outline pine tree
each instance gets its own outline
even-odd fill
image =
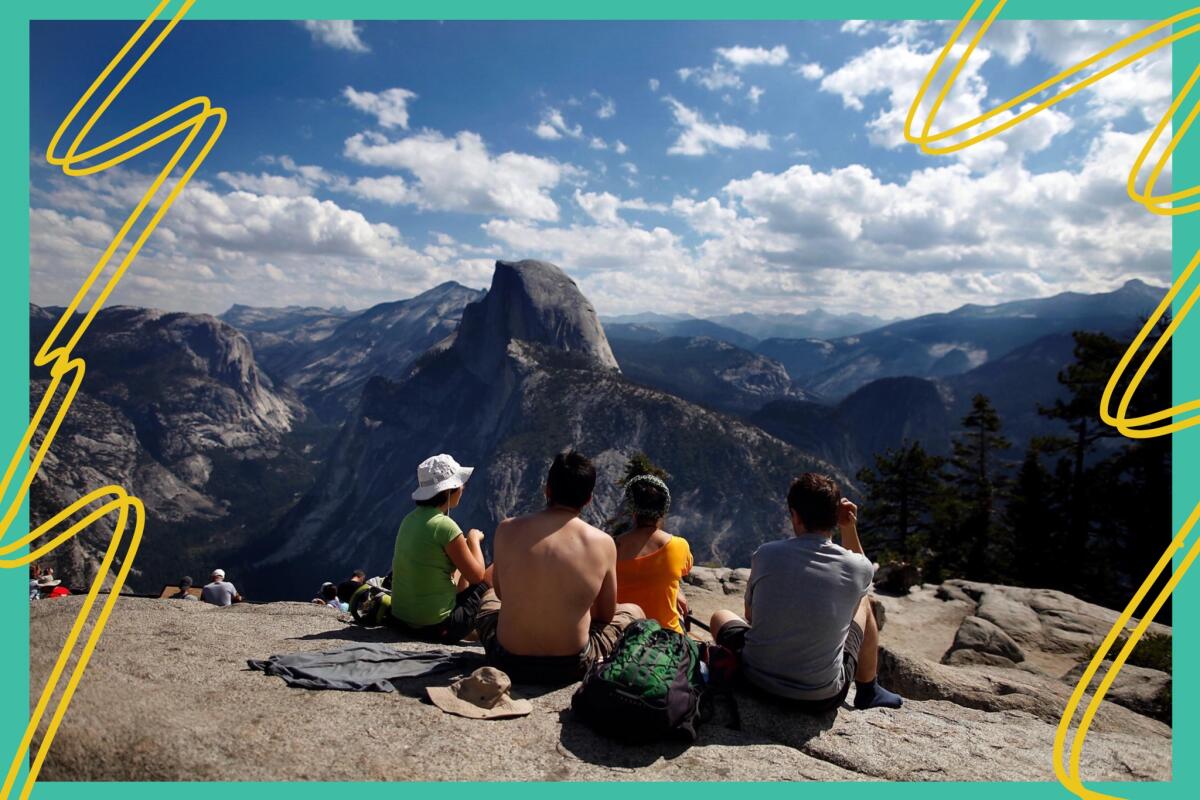
[[[1005,527],[1008,532],[1006,578],[1028,587],[1047,587],[1053,582],[1066,554],[1062,551],[1061,542],[1062,517],[1055,493],[1055,479],[1042,463],[1040,449],[1032,442],[1013,481],[1004,515]]]
[[[996,570],[989,556],[989,546],[996,531],[996,510],[999,491],[1003,483],[1000,454],[1012,445],[1001,433],[1002,425],[998,414],[986,396],[978,393],[973,399],[971,411],[962,419],[963,432],[954,439],[951,465],[959,494],[958,501],[966,506],[958,533],[959,562],[966,576],[975,579],[989,579]]]
[[[921,563],[932,529],[935,505],[944,488],[943,468],[946,459],[928,454],[920,444],[905,442],[901,447],[876,454],[874,467],[863,468],[857,476],[866,491],[865,513],[860,521],[863,535],[871,544],[871,550],[880,551],[884,558],[890,553],[899,560]]]

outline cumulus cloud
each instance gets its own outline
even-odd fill
[[[549,193],[574,169],[554,160],[510,151],[497,155],[491,155],[481,135],[463,130],[451,138],[433,130],[392,141],[378,134],[358,133],[346,140],[343,154],[362,165],[409,172],[411,177],[398,201],[425,209],[483,214],[499,214],[539,220],[555,220],[559,209]]]
[[[762,132],[750,133],[738,126],[709,121],[697,110],[689,108],[670,96],[663,99],[671,106],[676,126],[681,129],[678,137],[666,152],[676,155],[704,155],[720,149],[752,149],[765,150],[770,149],[768,134]]]
[[[862,112],[866,98],[879,94],[885,95],[884,106],[867,122],[868,140],[873,144],[892,149],[908,146],[902,133],[911,102],[938,55],[931,45],[915,45],[905,40],[868,48],[820,80],[820,90],[840,96],[845,107]],[[976,169],[987,168],[1006,156],[1018,157],[1044,149],[1059,135],[1071,129],[1071,119],[1058,110],[1050,108],[1012,130],[962,151],[958,158]],[[983,112],[989,89],[980,72],[992,54],[981,47],[972,54],[939,112],[936,129],[976,117]],[[930,90],[913,122],[918,127],[931,109],[936,92]],[[960,42],[952,51],[953,57],[960,57],[966,45]],[[1011,111],[996,118],[996,124],[1014,116]]]
[[[717,48],[715,52],[722,59],[739,69],[754,65],[777,66],[785,64],[789,58],[789,53],[785,45],[779,45],[769,49],[761,47],[748,47],[739,45],[726,48]]]
[[[743,84],[742,78],[736,71],[732,71],[719,62],[710,67],[697,67],[681,68],[676,71],[681,81],[687,82],[692,81],[711,91],[733,88],[740,88]]]
[[[648,82],[649,87],[651,92],[657,92],[660,86],[660,81],[654,78],[650,78]]]
[[[825,75],[825,70],[819,63],[811,62],[802,65],[796,69],[797,73],[806,79],[814,81],[819,80]]]
[[[415,92],[402,88],[393,88],[380,92],[358,91],[348,85],[343,91],[343,95],[352,107],[375,116],[380,126],[388,129],[395,128],[408,129],[409,123],[408,102],[417,98]]]
[[[534,130],[535,134],[540,138],[547,140],[557,140],[566,136],[577,139],[583,136],[582,126],[578,124],[572,126],[567,123],[561,111],[555,108],[548,108],[543,111],[541,120]]]
[[[446,279],[455,269],[452,251],[435,257],[412,248],[393,225],[368,220],[363,214],[328,200],[260,194],[242,190],[224,191],[195,179],[183,191],[116,292],[114,302],[218,312],[235,303],[357,305],[411,295]],[[105,174],[85,178],[51,179],[35,192],[30,217],[32,287],[35,302],[60,303],[70,296],[110,240],[114,229],[152,178],[129,171],[121,176]]]
[[[369,52],[370,48],[360,39],[361,28],[356,22],[347,20],[304,20],[299,23],[309,32],[316,43],[333,48],[355,52]]]
[[[597,117],[603,119],[607,119],[616,115],[616,104],[613,98],[602,95],[596,91],[592,91],[591,96],[600,101],[600,105],[596,112]]]
[[[756,86],[751,86],[747,93],[747,99],[751,101],[752,104],[757,105],[759,101],[765,92],[764,90]]]
[[[614,142],[613,148],[616,153],[620,155],[623,155],[627,153],[629,148],[622,140],[619,139]]]
[[[611,225],[622,222],[617,213],[622,210],[667,212],[668,208],[664,205],[649,203],[642,198],[622,199],[609,192],[589,193],[576,189],[574,196],[576,204],[597,223]]]

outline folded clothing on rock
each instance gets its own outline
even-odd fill
[[[317,652],[303,652],[271,656],[265,660],[249,659],[247,663],[249,668],[280,677],[290,686],[311,689],[394,692],[398,691],[397,683],[407,679],[439,674],[466,674],[483,665],[483,657],[476,653],[439,650],[405,652],[380,643],[360,643],[329,651]]]

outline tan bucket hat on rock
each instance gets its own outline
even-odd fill
[[[446,687],[426,687],[427,695],[435,705],[446,712],[473,719],[491,719],[516,717],[528,715],[532,710],[532,705],[528,700],[512,698],[511,692],[511,681],[505,672],[492,667],[483,667]]]

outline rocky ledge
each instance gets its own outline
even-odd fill
[[[46,780],[917,780],[1052,780],[1051,747],[1058,717],[1074,684],[1077,666],[1106,632],[1116,613],[1056,592],[955,581],[918,587],[903,597],[878,597],[875,610],[884,623],[883,680],[908,698],[902,710],[842,711],[822,718],[782,711],[742,693],[721,704],[695,744],[622,745],[598,736],[570,716],[571,688],[540,694],[525,686],[535,711],[522,719],[483,722],[447,715],[415,696],[288,689],[280,680],[247,670],[246,659],[302,650],[324,650],[359,641],[387,641],[409,650],[431,649],[425,644],[402,642],[391,632],[356,628],[332,610],[296,602],[213,608],[197,603],[121,598],[42,771]],[[1158,702],[1171,677],[1158,671],[1125,669],[1111,702],[1105,701],[1083,750],[1083,775],[1086,780],[1170,780],[1172,735]],[[31,613],[31,686],[42,687],[82,598],[34,602]],[[686,590],[694,611],[703,618],[719,607],[740,608],[746,577],[743,572],[697,568]]]

